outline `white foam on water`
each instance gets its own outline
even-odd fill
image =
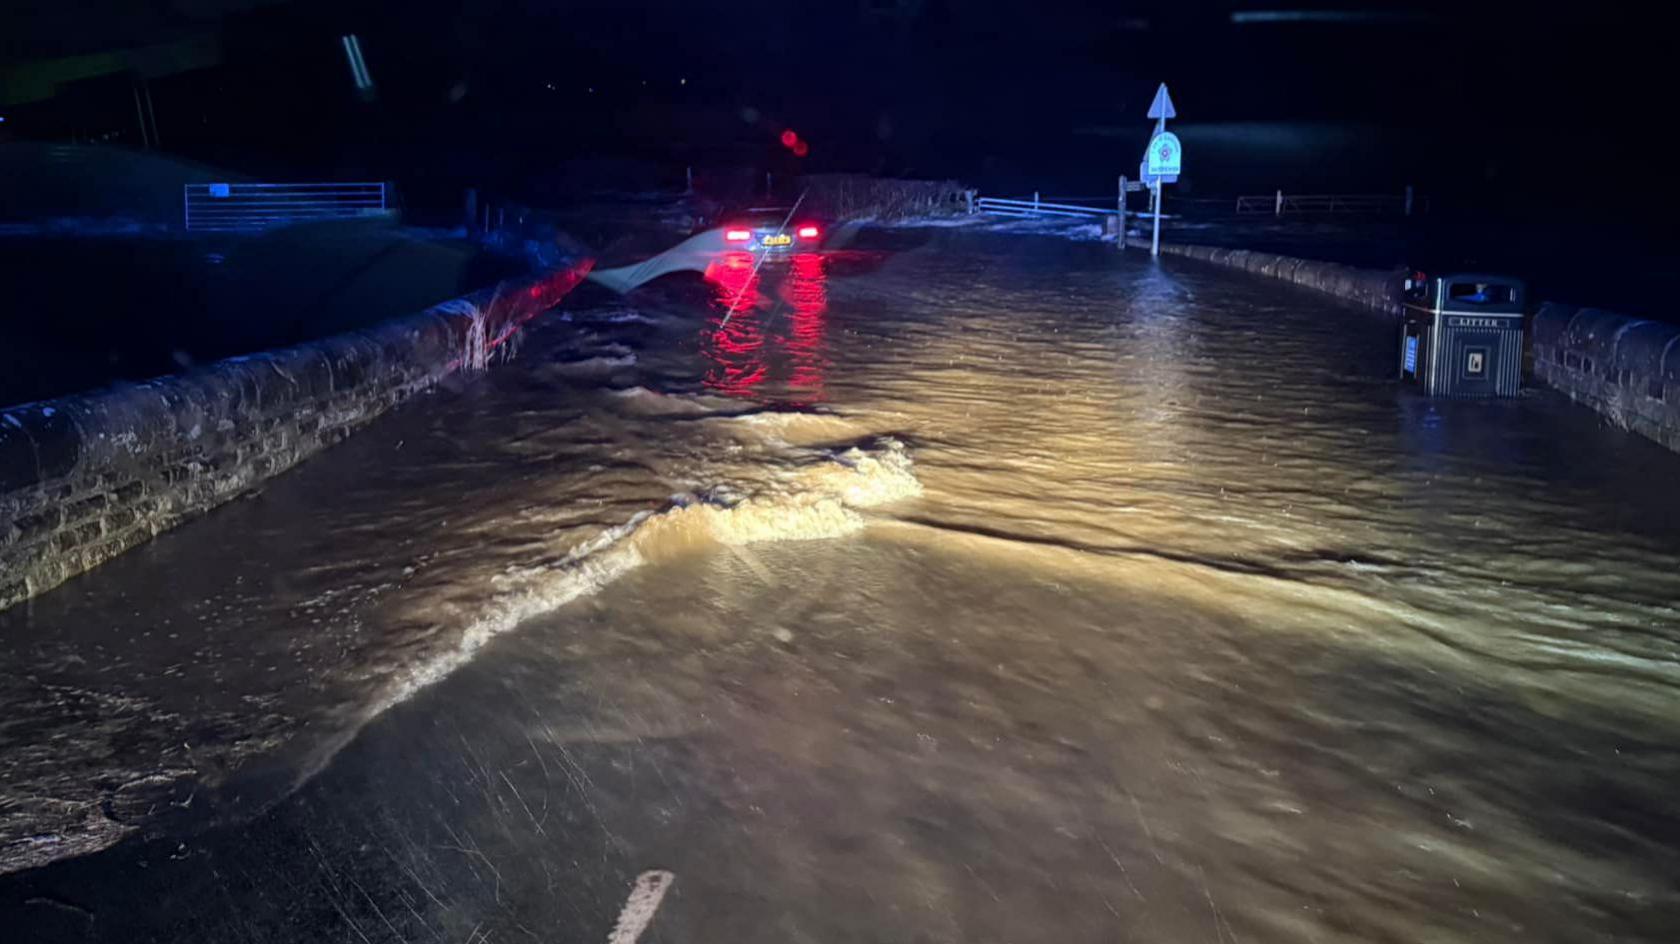
[[[704,422],[735,438],[744,438],[784,445],[800,446],[856,440],[873,432],[852,419],[831,413],[767,411],[705,418]]]
[[[607,354],[554,363],[551,369],[564,374],[590,374],[610,371],[636,365],[637,357],[632,352],[622,354]]]
[[[631,413],[647,415],[692,415],[710,413],[710,408],[689,398],[671,396],[659,393],[641,385],[603,390],[604,394],[620,401],[617,408]]]
[[[913,218],[897,220],[867,220],[869,226],[882,229],[926,229],[930,228],[965,229],[999,233],[1052,235],[1075,241],[1101,241],[1113,238],[1104,235],[1102,224],[1064,217],[1024,218],[978,213],[973,215]]]
[[[455,299],[435,305],[431,311],[441,314],[463,316],[470,322],[461,355],[462,367],[471,370],[483,370],[487,367],[489,348],[484,310],[467,299]]]
[[[974,215],[913,217],[889,220],[870,219],[862,221],[873,227],[888,229],[953,228],[984,227],[995,219],[981,214]]]
[[[614,324],[634,324],[657,325],[661,323],[660,319],[639,310],[628,309],[613,309],[593,310],[580,314],[580,320],[591,323],[599,322]]]
[[[869,449],[854,447],[779,472],[762,491],[739,499],[679,495],[665,511],[641,513],[577,546],[555,560],[520,568],[492,577],[494,591],[487,602],[479,602],[455,642],[398,676],[383,696],[375,700],[363,723],[456,671],[499,634],[599,590],[644,563],[710,546],[834,538],[857,532],[867,523],[859,511],[922,494],[911,459],[900,442],[888,439]]]

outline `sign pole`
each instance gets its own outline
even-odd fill
[[[1157,180],[1153,189],[1153,202],[1154,206],[1151,253],[1152,257],[1158,257],[1160,249],[1160,238],[1161,218],[1164,190],[1162,182]]]
[[[1154,188],[1154,214],[1152,232],[1151,257],[1158,257],[1160,249],[1160,239],[1161,217],[1164,193],[1164,182],[1157,177]],[[1166,126],[1166,118],[1165,109],[1150,109],[1157,113],[1157,122],[1155,130],[1155,138],[1164,133]]]

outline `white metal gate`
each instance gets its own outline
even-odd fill
[[[185,185],[183,196],[185,229],[199,231],[245,231],[319,220],[344,219],[383,215],[390,212],[387,187],[383,182],[369,183],[214,183]]]
[[[1117,216],[1117,208],[1113,205],[1102,207],[1081,206],[1072,204],[1041,201],[1035,193],[1033,200],[1021,200],[986,197],[975,199],[974,211],[1026,218],[1043,217],[1085,218],[1095,220]]]

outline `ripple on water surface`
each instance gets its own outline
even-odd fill
[[[1367,316],[1295,289],[1108,248],[1017,235],[902,231],[763,271],[721,265],[704,286],[664,285],[547,325],[506,368],[434,395],[276,484],[5,618],[8,637],[32,639],[30,685],[4,693],[6,715],[67,738],[57,756],[7,754],[8,856],[62,836],[89,848],[221,783],[194,806],[259,804],[321,775],[256,827],[268,852],[210,837],[204,863],[291,874],[282,854],[301,829],[350,869],[356,844],[386,844],[416,882],[363,872],[375,899],[413,903],[414,935],[609,914],[618,874],[669,865],[679,876],[669,919],[701,939],[760,938],[778,919],[825,938],[925,929],[932,936],[1159,940],[1661,940],[1680,916],[1674,782],[1680,518],[1674,457],[1540,391],[1497,404],[1430,402],[1395,390],[1391,338]],[[570,878],[572,917],[550,898],[505,894],[476,857],[393,840],[368,790],[408,834]]]

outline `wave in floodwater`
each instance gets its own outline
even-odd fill
[[[1541,390],[1499,403],[1429,401],[1396,388],[1387,328],[1296,287],[997,224],[865,232],[842,253],[802,253],[760,269],[740,259],[548,320],[501,370],[450,385],[280,480],[0,622],[28,668],[0,684],[0,736],[42,748],[0,755],[0,839],[14,868],[146,830],[174,835],[207,818],[242,819],[184,867],[222,902],[188,908],[195,927],[287,926],[265,894],[304,875],[350,875],[401,939],[517,938],[521,927],[571,927],[598,903],[554,890],[610,886],[604,917],[622,905],[623,877],[668,867],[683,888],[659,919],[700,941],[804,933],[813,939],[1350,940],[1668,940],[1679,917],[1680,822],[1670,795],[1680,764],[1680,517],[1674,457]],[[354,937],[325,904],[321,937]]]
[[[909,452],[890,430],[812,407],[796,408],[706,390],[703,358],[688,346],[705,325],[706,308],[644,311],[615,305],[566,311],[531,333],[513,362],[483,376],[458,378],[243,502],[228,506],[79,581],[78,585],[0,617],[7,638],[35,639],[13,683],[0,685],[1,733],[10,747],[0,762],[0,872],[100,849],[136,831],[181,830],[261,811],[314,776],[372,719],[459,668],[499,634],[598,590],[645,563],[713,546],[824,538],[854,533],[872,509],[919,493]],[[96,678],[87,673],[89,651],[105,653]],[[159,573],[171,574],[173,593],[157,593]]]
[[[778,541],[826,539],[858,532],[865,524],[861,511],[919,495],[921,489],[902,443],[889,438],[868,446],[852,446],[839,453],[815,455],[788,469],[757,494],[738,495],[722,488],[706,495],[678,495],[664,510],[642,513],[567,552],[560,560],[542,565],[510,568],[492,579],[492,592],[476,606],[481,613],[466,626],[453,650],[432,657],[407,671],[375,705],[372,715],[402,701],[458,668],[495,636],[600,589],[643,563],[698,549],[710,544],[736,546]]]

